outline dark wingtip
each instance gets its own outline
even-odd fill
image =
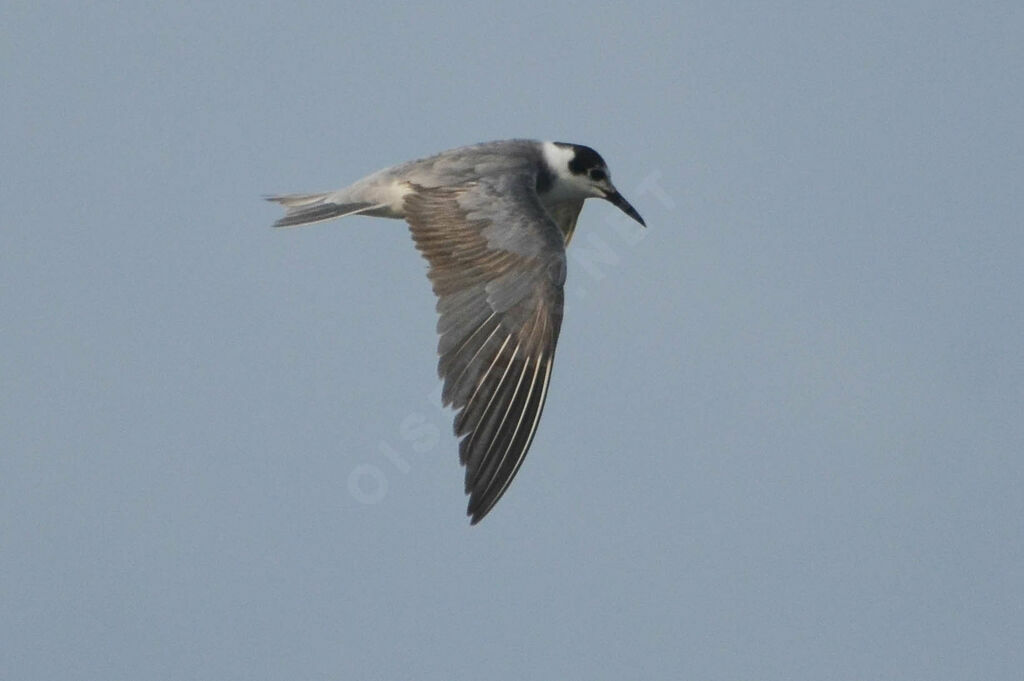
[[[471,500],[467,508],[467,515],[470,519],[470,525],[473,526],[477,525],[487,514],[490,509],[483,510],[477,506],[472,499]]]
[[[467,508],[467,514],[470,518],[470,525],[475,526],[486,517],[496,504],[497,499],[490,500],[482,499],[475,499],[471,498]]]

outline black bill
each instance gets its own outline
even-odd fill
[[[646,223],[640,215],[630,203],[617,191],[613,191],[605,195],[605,198],[629,216],[638,222],[646,228]]]

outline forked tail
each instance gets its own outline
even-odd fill
[[[288,227],[314,223],[348,215],[356,214],[382,207],[378,205],[364,202],[336,203],[330,200],[332,192],[315,194],[296,194],[272,196],[265,196],[266,200],[278,203],[286,208],[286,214],[274,223],[274,227]]]

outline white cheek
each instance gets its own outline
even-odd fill
[[[603,196],[603,193],[589,179],[584,176],[574,176],[572,179],[573,192],[578,196],[585,197],[594,197]]]
[[[588,196],[593,197],[604,197],[607,190],[601,185],[596,185],[591,182],[585,182],[585,190]]]

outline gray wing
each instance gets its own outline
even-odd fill
[[[450,187],[416,188],[405,200],[406,217],[417,247],[429,263],[428,275],[438,298],[439,374],[444,382],[442,401],[457,410],[454,424],[455,434],[460,437],[460,458],[466,469],[466,491],[470,496],[468,511],[473,525],[483,518],[498,501],[517,472],[532,441],[544,404],[562,316],[565,257],[562,234],[536,198],[535,179],[527,172]]]

